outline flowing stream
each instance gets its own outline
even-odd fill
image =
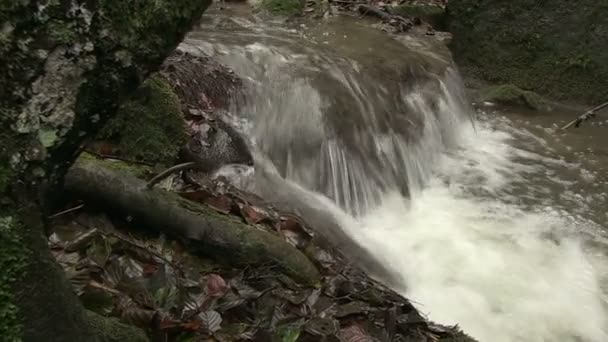
[[[574,113],[529,114],[522,111],[489,107],[475,110],[466,100],[463,85],[447,51],[437,39],[421,36],[395,39],[356,20],[338,18],[313,24],[276,24],[262,23],[238,7],[230,12],[211,11],[201,25],[201,30],[188,36],[181,49],[215,56],[246,81],[244,96],[236,101],[230,119],[251,141],[256,157],[255,170],[241,170],[237,184],[304,216],[310,222],[324,227],[324,233],[378,277],[390,277],[390,284],[413,301],[433,320],[445,324],[457,324],[480,341],[504,342],[527,341],[608,341],[608,284],[607,241],[608,159],[607,120],[564,133],[555,128],[572,118]],[[365,257],[354,251],[361,247],[370,254]]]

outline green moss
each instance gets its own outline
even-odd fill
[[[159,75],[155,75],[146,81],[138,90],[135,95],[120,108],[118,115],[107,124],[99,135],[100,139],[116,143],[122,156],[129,158],[171,164],[177,157],[179,150],[186,141],[184,126],[179,99],[173,91],[169,83]]]
[[[406,17],[418,17],[426,21],[432,25],[436,28],[441,29],[445,26],[445,12],[443,8],[437,6],[427,5],[419,5],[406,4],[398,6],[394,9],[396,14]]]
[[[460,0],[448,2],[448,26],[453,35],[451,46],[456,61],[466,76],[483,79],[495,84],[511,83],[521,88],[532,90],[550,98],[597,103],[605,101],[608,96],[606,81],[608,77],[608,49],[604,49],[608,36],[608,1],[580,0],[574,8],[568,0],[542,1],[518,0],[507,1],[483,0]]]
[[[260,7],[265,10],[272,14],[276,15],[287,16],[294,16],[300,14],[304,8],[304,1],[300,0],[262,0],[260,3]]]
[[[523,90],[512,84],[504,84],[506,85],[492,86],[481,91],[481,101],[488,101],[508,105],[521,105],[536,110],[541,110],[547,107],[546,101],[541,96],[534,92]]]
[[[3,272],[0,272],[0,335],[4,341],[20,341],[22,332],[22,323],[19,317],[18,307],[15,302],[13,287],[14,285],[24,273],[27,263],[27,250],[23,244],[22,238],[20,232],[21,227],[17,220],[11,216],[0,216],[0,268]]]
[[[153,171],[152,168],[148,166],[139,164],[133,164],[122,161],[117,160],[115,161],[105,161],[104,165],[111,169],[135,176],[135,177],[145,179],[154,172]],[[82,152],[79,156],[76,162],[85,163],[89,161],[99,161],[100,159],[96,156],[86,152]]]
[[[139,328],[122,323],[118,319],[105,317],[91,311],[86,311],[86,323],[90,326],[91,330],[96,332],[101,342],[145,342],[149,341],[144,332]]]
[[[49,38],[56,42],[63,44],[71,44],[75,42],[77,37],[76,30],[75,32],[74,22],[67,22],[55,19],[52,19],[48,24],[48,28]]]
[[[0,193],[4,192],[4,191],[10,183],[10,178],[13,173],[10,167],[6,161],[0,161]]]

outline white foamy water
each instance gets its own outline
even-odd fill
[[[501,194],[509,194],[515,183],[525,181],[534,161],[516,162],[515,158],[524,152],[508,144],[514,138],[511,134],[494,130],[487,124],[481,124],[476,131],[462,126],[463,135],[459,148],[442,155],[427,186],[413,195],[410,201],[396,194],[386,196],[381,206],[360,220],[361,230],[351,230],[359,241],[403,277],[408,297],[420,303],[419,309],[438,322],[460,325],[465,331],[481,341],[505,342],[528,341],[608,341],[606,308],[602,302],[597,271],[581,247],[581,242],[569,232],[585,229],[586,222],[574,219],[565,212],[546,207],[529,211],[501,198]]]

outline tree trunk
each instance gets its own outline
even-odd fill
[[[120,102],[130,94],[149,73],[157,69],[165,58],[176,46],[209,4],[209,0],[150,1],[144,0],[59,0],[53,1],[1,1],[0,6],[0,151],[0,294],[0,336],[7,341],[102,341],[108,338],[97,328],[105,324],[90,324],[90,320],[65,277],[51,257],[44,234],[44,217],[49,210],[66,171],[74,161],[85,138],[92,136],[115,112]]]

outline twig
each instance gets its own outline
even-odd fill
[[[86,149],[83,151],[94,155],[102,159],[111,159],[118,160],[133,164],[137,164],[147,166],[154,166],[154,164],[149,162],[130,159],[115,155],[111,155],[99,153],[89,149]]]
[[[561,128],[563,130],[567,129],[573,126],[577,127],[578,128],[582,122],[594,117],[597,113],[596,112],[608,107],[608,102],[606,102],[586,112],[585,113]]]
[[[169,168],[161,172],[148,181],[148,182],[146,186],[147,188],[151,188],[156,184],[169,176],[174,173],[177,172],[184,170],[191,169],[195,167],[195,163],[193,162],[189,162],[187,163],[179,164]]]
[[[47,217],[50,219],[52,219],[68,213],[78,210],[84,207],[84,204],[81,204],[77,206],[60,212],[56,213]]]

